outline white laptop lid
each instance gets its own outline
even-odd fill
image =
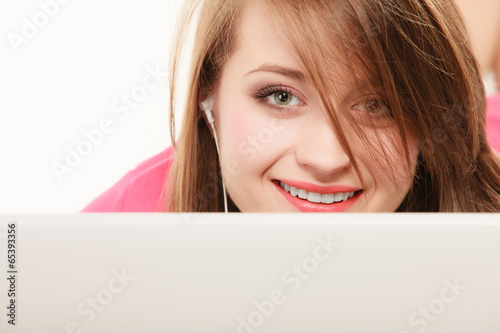
[[[443,333],[500,332],[500,220],[497,214],[166,214],[82,214],[50,216],[0,216],[0,266],[6,277],[0,281],[1,332],[215,332],[219,333],[288,332],[380,332],[387,333],[438,332]]]

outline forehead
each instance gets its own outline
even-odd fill
[[[287,42],[286,36],[277,25],[277,24],[267,12],[265,7],[258,1],[249,1],[243,10],[237,32],[238,36],[238,46],[236,50],[235,55],[244,60],[253,67],[273,61],[285,67],[298,68],[299,66],[290,47]]]
[[[302,78],[295,76],[296,79],[312,83],[309,73],[305,68],[314,63],[314,72],[321,75],[316,77],[315,84],[323,86],[327,81],[337,89],[344,90],[350,86],[348,67],[343,66],[344,62],[339,61],[342,57],[336,43],[321,44],[319,48],[317,40],[312,40],[319,37],[318,32],[325,31],[322,40],[331,42],[334,38],[330,37],[326,31],[320,29],[321,23],[316,24],[316,28],[298,26],[294,21],[290,8],[284,9],[277,5],[273,8],[274,4],[264,4],[264,1],[248,1],[243,8],[236,31],[237,41],[236,48],[225,67],[230,67],[234,70],[247,73],[260,67],[266,67],[279,66],[301,74]],[[294,25],[293,32],[286,28],[286,34],[274,17],[279,17],[287,21],[285,25]],[[290,41],[295,42],[293,48]],[[330,52],[324,52],[326,47]],[[302,63],[300,59],[306,59]],[[271,10],[275,10],[272,15]]]

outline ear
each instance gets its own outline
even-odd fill
[[[214,118],[213,114],[214,100],[214,96],[210,93],[203,101],[199,102],[199,107],[203,114],[206,121],[208,127],[212,135],[213,137],[214,135],[213,131],[214,129]],[[201,100],[201,96],[200,94],[200,98]]]
[[[198,92],[198,104],[199,108],[203,111],[205,111],[203,108],[202,103],[209,100],[211,96],[215,95],[210,88],[206,87],[201,87]],[[205,102],[205,106],[207,106],[207,105]]]
[[[214,96],[213,95],[209,95],[206,99],[201,102],[200,105],[201,110],[205,112],[207,119],[208,120],[210,124],[214,122],[213,113],[214,100]]]

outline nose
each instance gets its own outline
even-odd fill
[[[302,136],[298,141],[298,145],[296,151],[296,159],[299,165],[315,175],[318,179],[322,180],[328,177],[344,171],[351,167],[351,162],[348,155],[343,148],[333,125],[326,115],[319,117],[309,124],[302,132]]]

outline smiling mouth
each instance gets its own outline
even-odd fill
[[[351,192],[322,193],[310,192],[306,190],[291,186],[281,181],[276,182],[287,192],[292,196],[308,201],[312,203],[318,203],[329,204],[341,202],[346,201],[356,195],[363,190],[359,190]]]

